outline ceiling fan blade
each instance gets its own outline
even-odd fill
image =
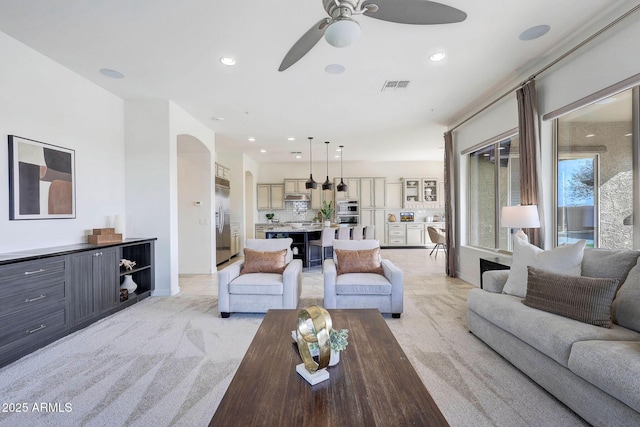
[[[329,18],[323,18],[311,27],[291,48],[285,56],[278,70],[282,72],[297,62],[313,48],[323,36],[330,20]]]
[[[381,20],[398,23],[422,25],[428,25],[454,23],[464,21],[467,17],[466,13],[458,9],[436,2],[421,0],[365,0],[362,4],[363,9],[369,4],[374,4],[378,6],[378,12],[364,12],[364,15]]]

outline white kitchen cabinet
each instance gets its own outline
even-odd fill
[[[377,177],[373,179],[373,204],[374,208],[382,209],[386,208],[386,178]]]
[[[257,209],[260,210],[270,209],[277,210],[283,210],[285,206],[284,201],[284,184],[257,184]]]
[[[311,209],[318,210],[322,208],[322,203],[324,199],[328,202],[334,202],[334,191],[322,190],[321,183],[318,183],[317,189],[311,189]],[[335,212],[335,203],[333,206]]]
[[[403,206],[402,201],[403,198],[402,193],[402,189],[403,187],[402,182],[388,182],[386,186],[386,209],[402,209]]]
[[[442,189],[442,183],[436,178],[406,178],[402,180],[403,186],[403,192],[402,207],[406,209],[433,208],[439,208],[443,206]]]
[[[423,246],[425,243],[425,228],[423,223],[409,223],[405,225],[406,229],[406,234],[405,232],[407,246]]]
[[[406,239],[405,235],[406,229],[404,224],[398,223],[388,223],[387,226],[387,239],[386,243],[391,246],[404,246],[406,243]]]
[[[220,164],[216,163],[215,164],[215,173],[216,177],[222,178],[228,180],[230,179],[230,169]]]
[[[306,189],[306,181],[308,180],[302,179],[284,179],[284,190],[285,194],[311,194],[311,189]]]
[[[360,200],[360,178],[343,178],[344,183],[347,185],[347,192],[341,192],[337,191],[337,187],[341,180],[339,177],[334,179],[334,192],[336,201],[341,200]]]
[[[360,197],[359,204],[360,208],[374,208],[373,178],[360,178]]]

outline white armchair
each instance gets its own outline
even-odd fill
[[[383,313],[391,313],[393,318],[399,318],[403,310],[403,271],[386,259],[381,259],[380,264],[384,274],[358,272],[337,274],[337,250],[349,250],[353,251],[373,249],[379,247],[379,240],[335,240],[333,244],[334,248],[334,259],[324,260],[324,307],[328,309],[345,308],[377,308]]]
[[[222,318],[228,318],[231,312],[263,313],[271,309],[296,309],[301,294],[302,274],[302,260],[294,259],[290,248],[292,243],[291,237],[283,239],[247,239],[244,247],[256,251],[272,252],[287,249],[285,261],[287,265],[282,274],[263,272],[240,274],[244,261],[237,262],[230,265],[218,272],[218,308]]]

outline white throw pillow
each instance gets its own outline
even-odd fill
[[[514,237],[513,242],[514,247],[513,252],[512,262],[507,281],[503,289],[503,293],[516,296],[523,298],[526,296],[528,272],[527,267],[530,266],[551,272],[568,275],[577,276],[581,276],[581,267],[584,249],[586,244],[586,240],[581,240],[573,244],[568,244],[546,251],[539,248],[521,239]]]

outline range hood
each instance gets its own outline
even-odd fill
[[[310,202],[310,196],[307,194],[286,194],[285,197],[285,201],[299,201]]]

